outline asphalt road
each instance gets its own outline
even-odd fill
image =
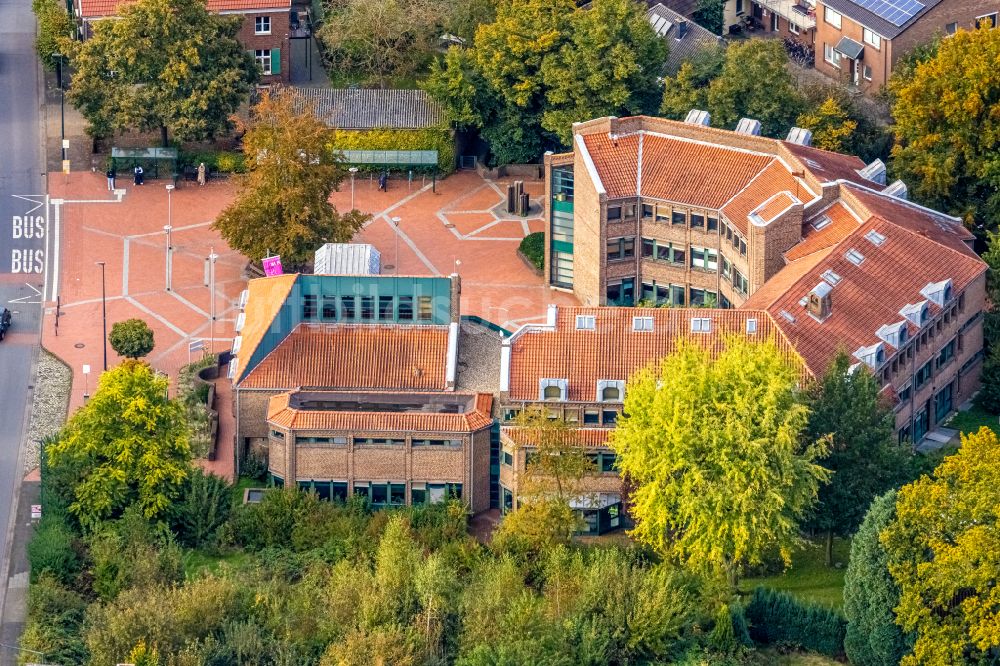
[[[30,0],[0,0],[0,303],[15,312],[11,329],[0,345],[0,566],[0,599],[3,599],[8,575],[7,564],[11,546],[9,537],[14,499],[23,477],[20,454],[31,397],[33,368],[38,348],[45,245],[46,204],[44,196],[45,186],[42,147],[42,114],[38,65],[34,51],[34,20]],[[0,651],[0,663],[8,663],[9,649]]]

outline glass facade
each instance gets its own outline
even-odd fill
[[[574,225],[573,190],[574,186],[572,165],[552,167],[551,176],[551,188],[552,198],[550,204],[551,218],[550,249],[550,282],[558,287],[573,288],[573,229]]]

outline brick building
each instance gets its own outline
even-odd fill
[[[995,0],[833,0],[820,0],[817,6],[815,67],[821,72],[869,92],[877,92],[888,80],[897,61],[916,47],[930,42],[936,37],[954,34],[958,29],[974,29],[987,20],[996,27],[1000,3]]]
[[[222,15],[239,16],[242,22],[237,37],[241,44],[252,53],[263,74],[261,83],[267,84],[288,82],[290,74],[292,0],[207,0],[208,11]],[[115,17],[119,8],[132,0],[72,0],[80,39],[87,39],[92,33],[92,22]]]
[[[251,450],[265,452],[272,481],[315,488],[324,498],[364,493],[376,505],[429,501],[452,495],[464,499],[475,512],[490,505],[489,471],[492,394],[457,389],[459,335],[458,278],[434,277],[287,275],[251,280],[237,327],[230,372],[234,385],[238,457]]]
[[[551,285],[573,291],[586,306],[650,304],[678,306],[709,305],[765,311],[794,347],[812,376],[821,374],[839,348],[882,378],[886,391],[896,396],[899,439],[918,442],[976,389],[982,360],[982,312],[985,296],[985,265],[971,249],[973,237],[960,220],[909,202],[902,182],[885,186],[885,166],[809,147],[808,133],[794,128],[787,142],[756,136],[752,120],[743,119],[737,132],[707,127],[702,114],[692,112],[690,123],[648,118],[603,118],[574,126],[574,153],[546,156],[546,270]]]
[[[615,455],[608,445],[608,435],[613,429],[624,402],[626,383],[632,373],[673,352],[681,339],[692,341],[718,354],[729,335],[744,336],[752,341],[772,340],[797,363],[801,363],[790,341],[766,310],[710,310],[706,309],[590,307],[557,308],[550,305],[547,323],[522,327],[502,345],[500,394],[501,442],[500,493],[502,509],[508,510],[518,502],[519,478],[533,449],[525,429],[517,425],[517,417],[524,409],[541,409],[549,418],[561,418],[576,427],[575,435],[588,452],[598,473],[585,480],[583,494],[570,503],[582,513],[589,532],[600,533],[623,526],[621,480],[615,468]]]

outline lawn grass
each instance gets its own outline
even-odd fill
[[[250,558],[249,554],[242,551],[231,551],[221,554],[198,550],[186,550],[181,558],[186,579],[193,579],[203,572],[216,572],[222,563],[233,565],[238,565]]]
[[[245,489],[250,488],[262,488],[267,486],[267,482],[261,480],[244,477],[239,477],[236,482],[232,487],[232,495],[233,503],[238,505],[243,503]]]
[[[840,563],[840,568],[825,566],[824,541],[821,537],[808,542],[804,548],[794,553],[792,566],[783,573],[770,576],[744,579],[739,586],[741,592],[751,593],[756,586],[763,586],[785,591],[802,600],[814,602],[840,609],[843,602],[843,582],[850,551],[850,540],[838,538],[834,540],[834,563]]]
[[[968,434],[978,432],[981,427],[986,426],[996,433],[1000,434],[1000,422],[997,415],[992,414],[980,408],[974,406],[967,411],[958,411],[949,421],[945,423],[945,427],[952,428],[958,430],[963,434]]]

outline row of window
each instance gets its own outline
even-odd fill
[[[635,306],[635,278],[623,278],[608,281],[606,288],[606,303],[610,305],[625,306]],[[647,284],[652,284],[653,293],[645,292],[642,296],[643,300],[649,302],[653,300],[647,296],[655,295],[655,305],[668,304],[675,307],[685,306],[685,287],[678,285],[671,285],[668,293],[666,285],[657,287],[655,283],[648,283],[644,282],[642,286],[645,291]],[[719,300],[719,295],[714,291],[690,287],[687,291],[690,307],[719,307],[728,308],[731,304]],[[668,296],[668,300],[663,300],[663,296]]]
[[[614,473],[617,471],[616,466],[616,456],[614,452],[607,451],[586,454],[592,464],[595,472],[604,473]],[[501,457],[501,465],[513,468],[514,463],[514,457],[513,452],[503,449]],[[525,458],[526,466],[534,464],[537,460],[538,452],[532,449],[527,449]]]
[[[925,402],[919,410],[915,411],[910,422],[898,430],[898,438],[900,443],[910,442],[919,443],[928,432],[931,424],[930,417],[932,404],[934,413],[934,423],[941,423],[954,408],[954,381],[946,385],[929,400]]]
[[[731,262],[726,257],[722,257],[722,278],[733,285],[735,291],[744,296],[749,295],[749,283],[748,278],[743,275],[739,270],[732,266]]]
[[[731,244],[734,250],[738,250],[741,256],[746,257],[747,255],[747,242],[744,236],[737,230],[725,222],[723,224],[723,229],[720,235],[728,242]]]
[[[713,272],[718,271],[718,250],[691,245],[689,249],[686,244],[677,245],[669,242],[648,238],[642,238],[642,257],[675,265],[682,266],[686,265],[686,258],[690,256],[690,267]],[[607,257],[609,261],[628,259],[635,257],[635,237],[624,237],[607,239]]]
[[[675,209],[668,205],[648,204],[642,204],[642,220],[647,221],[654,221],[658,223],[689,227],[696,230],[711,232],[717,231],[719,223],[718,217],[713,215],[707,215],[703,213]],[[609,215],[611,209],[609,206]]]
[[[582,409],[570,407],[560,408],[547,408],[546,417],[552,420],[563,418],[567,423],[577,424],[581,423],[586,426],[614,426],[619,413],[617,408],[588,408]],[[521,412],[521,408],[511,407],[503,410],[503,418],[505,422],[511,423],[515,422]]]
[[[882,380],[889,383],[898,372],[905,371],[906,362],[912,360],[920,351],[922,346],[926,345],[958,316],[959,312],[964,312],[965,300],[965,293],[958,295],[957,303],[953,303],[933,324],[928,326],[913,338],[901,336],[900,344],[905,344],[905,348],[901,349],[894,355],[890,364],[882,370]],[[937,367],[942,367],[948,363],[957,351],[961,351],[963,339],[961,333],[943,347],[938,357],[941,361]],[[926,310],[921,313],[919,320],[921,326],[926,325]],[[946,353],[945,357],[941,359],[941,353]]]
[[[406,482],[384,482],[354,481],[353,486],[353,495],[367,499],[374,507],[401,506],[406,505]],[[451,499],[462,499],[462,483],[436,483],[414,482],[410,484],[410,505],[442,502]],[[348,481],[311,480],[298,482],[299,489],[315,491],[321,499],[345,502],[348,497]]]
[[[348,437],[322,436],[296,436],[296,445],[317,447],[326,446],[346,446],[348,442]],[[402,447],[406,445],[406,438],[374,438],[354,437],[354,446],[397,446]],[[411,446],[424,447],[460,448],[463,440],[451,439],[422,439],[412,438]],[[280,440],[285,440],[285,433],[279,430],[271,429],[271,437]]]
[[[323,295],[307,294],[302,296],[302,306],[301,311],[303,320],[339,321],[390,321],[394,322],[433,321],[433,302],[431,296],[416,296],[416,311],[414,307],[414,297],[409,295],[393,296],[385,296]]]

